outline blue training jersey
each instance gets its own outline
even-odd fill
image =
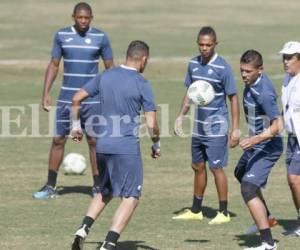
[[[112,51],[108,37],[105,33],[97,29],[90,27],[84,36],[80,36],[74,27],[72,25],[71,27],[63,28],[56,33],[54,38],[52,52],[52,58],[60,59],[62,56],[64,60],[64,69],[63,82],[58,100],[58,103],[71,103],[73,95],[85,84],[94,77],[95,77],[98,72],[99,66],[99,61],[100,55],[103,60],[108,60],[113,59]],[[83,103],[99,103],[98,98],[89,98]]]
[[[276,102],[277,96],[275,89],[270,79],[263,73],[256,81],[256,82],[250,85],[246,85],[244,89],[243,98],[243,104],[245,116],[249,129],[249,135],[251,136],[256,135],[261,133],[270,126],[272,120],[273,120],[280,116],[280,112]],[[273,139],[275,143],[276,142],[281,143],[281,139],[279,135]],[[262,145],[271,140],[266,140],[268,141],[261,142]]]
[[[211,103],[202,107],[198,106],[196,107],[194,124],[193,136],[208,137],[210,138],[224,136],[228,134],[228,125],[229,121],[228,116],[228,110],[226,102],[226,95],[233,95],[237,93],[236,85],[231,67],[229,65],[223,58],[215,54],[212,58],[209,63],[203,65],[201,55],[195,57],[189,61],[185,82],[185,86],[188,88],[192,83],[198,80],[204,80],[210,83],[213,87],[215,91],[215,97]]]
[[[91,96],[95,96],[100,94],[101,108],[99,120],[100,128],[96,149],[98,153],[113,154],[140,154],[139,136],[140,113],[142,109],[146,112],[156,111],[156,107],[152,90],[148,81],[138,72],[134,69],[122,65],[118,67],[104,71],[103,73],[98,75],[82,88]]]

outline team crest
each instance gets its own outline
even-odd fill
[[[92,42],[90,38],[86,38],[85,41],[85,43],[90,44],[92,43],[90,42]]]
[[[212,69],[208,69],[208,73],[209,75],[213,74],[213,70]]]

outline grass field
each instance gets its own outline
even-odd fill
[[[93,25],[101,28],[109,34],[117,63],[122,63],[126,46],[131,40],[140,39],[147,41],[151,47],[151,59],[145,75],[152,83],[158,104],[169,104],[169,114],[163,116],[159,113],[160,119],[169,119],[168,136],[162,138],[163,156],[155,162],[149,157],[150,139],[142,138],[142,146],[145,171],[145,183],[140,206],[127,229],[122,235],[118,249],[123,250],[148,249],[171,250],[179,249],[194,250],[236,250],[257,244],[259,240],[258,236],[245,236],[240,234],[253,222],[241,198],[237,181],[233,177],[234,167],[242,151],[238,148],[231,150],[228,168],[230,208],[232,215],[232,223],[220,226],[210,226],[206,223],[214,216],[218,207],[217,198],[213,180],[210,173],[204,204],[204,214],[206,218],[201,222],[180,222],[170,220],[174,214],[191,205],[193,174],[190,168],[190,138],[177,138],[172,135],[173,122],[178,111],[184,91],[183,83],[187,60],[197,54],[195,38],[200,27],[204,25],[212,25],[217,31],[219,43],[217,50],[232,65],[241,93],[243,85],[240,80],[238,64],[241,53],[251,48],[261,51],[265,60],[265,69],[274,82],[279,94],[281,80],[283,75],[280,56],[276,53],[287,40],[300,40],[299,25],[299,14],[300,2],[296,0],[281,1],[281,0],[252,1],[228,0],[204,1],[163,0],[97,1],[90,1],[94,11]],[[40,112],[39,123],[42,137],[30,136],[32,129],[31,122],[32,118],[31,105],[39,104],[41,95],[44,72],[48,61],[54,32],[61,27],[73,24],[70,18],[72,9],[76,1],[44,0],[2,0],[0,5],[2,10],[0,17],[0,109],[0,250],[64,250],[69,248],[75,230],[79,225],[90,200],[90,186],[92,182],[90,170],[83,176],[66,176],[61,173],[57,179],[61,197],[54,200],[36,201],[30,197],[46,180],[48,154],[50,144],[48,117],[44,112]],[[282,157],[272,172],[267,188],[264,192],[270,207],[280,224],[272,231],[280,250],[292,250],[299,249],[299,238],[285,238],[280,234],[295,218],[295,211],[285,177],[284,157]],[[85,249],[94,249],[98,241],[103,240],[109,227],[114,208],[119,204],[116,199],[94,225],[85,245]],[[5,124],[3,107],[24,107],[23,111],[15,108],[10,112],[12,121],[9,128],[12,134],[17,135],[27,128],[26,136],[4,137]],[[85,142],[79,145],[69,142],[65,152],[79,152],[87,156],[87,149]],[[57,97],[61,78],[60,74],[52,92],[53,100]],[[241,123],[244,132],[246,127],[242,116]]]

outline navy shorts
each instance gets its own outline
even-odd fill
[[[244,182],[249,182],[259,187],[260,188],[266,185],[269,174],[272,168],[280,157],[282,153],[283,149],[282,143],[275,143],[271,141],[264,145],[265,146],[250,149],[244,152],[239,161],[235,169],[235,177],[241,182],[246,181]]]
[[[83,130],[84,130],[86,134],[92,137],[97,137],[99,129],[99,119],[97,119],[97,115],[101,114],[100,113],[100,105],[98,104],[84,104],[81,106],[80,113],[81,126]],[[70,134],[70,130],[71,122],[70,124],[71,110],[71,104],[67,103],[60,103],[57,105],[56,116],[55,127],[55,131],[54,135],[57,136],[65,136]]]
[[[100,174],[101,183],[100,188],[100,193],[104,196],[112,195],[114,197],[133,197],[138,198],[141,196],[141,192],[143,183],[143,169],[142,160],[140,154],[107,154],[97,153],[97,162]]]
[[[208,164],[210,168],[222,168],[226,166],[228,161],[228,148],[227,146],[228,140],[227,136],[215,137],[209,137],[211,138],[205,137],[199,137],[194,136],[192,139],[191,152],[192,150],[192,163],[194,164],[208,161]]]
[[[286,162],[287,170],[288,174],[295,175],[300,175],[300,150],[298,141],[296,136],[289,134],[288,137],[286,155]]]

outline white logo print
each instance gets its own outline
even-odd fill
[[[142,187],[140,184],[137,188],[138,191],[140,191]]]
[[[213,161],[214,164],[216,164],[222,161],[218,159],[218,160]]]
[[[247,174],[246,176],[249,178],[254,177],[256,176],[253,174]]]
[[[213,70],[211,69],[209,69],[208,72],[209,75],[213,74]]]
[[[250,97],[251,95],[249,91],[247,94],[247,97]]]
[[[90,44],[91,44],[91,39],[90,38],[86,38],[85,41],[85,43]]]
[[[64,40],[67,42],[69,42],[73,40],[73,38],[68,38]]]
[[[194,72],[198,70],[198,67],[197,67],[192,70]]]

